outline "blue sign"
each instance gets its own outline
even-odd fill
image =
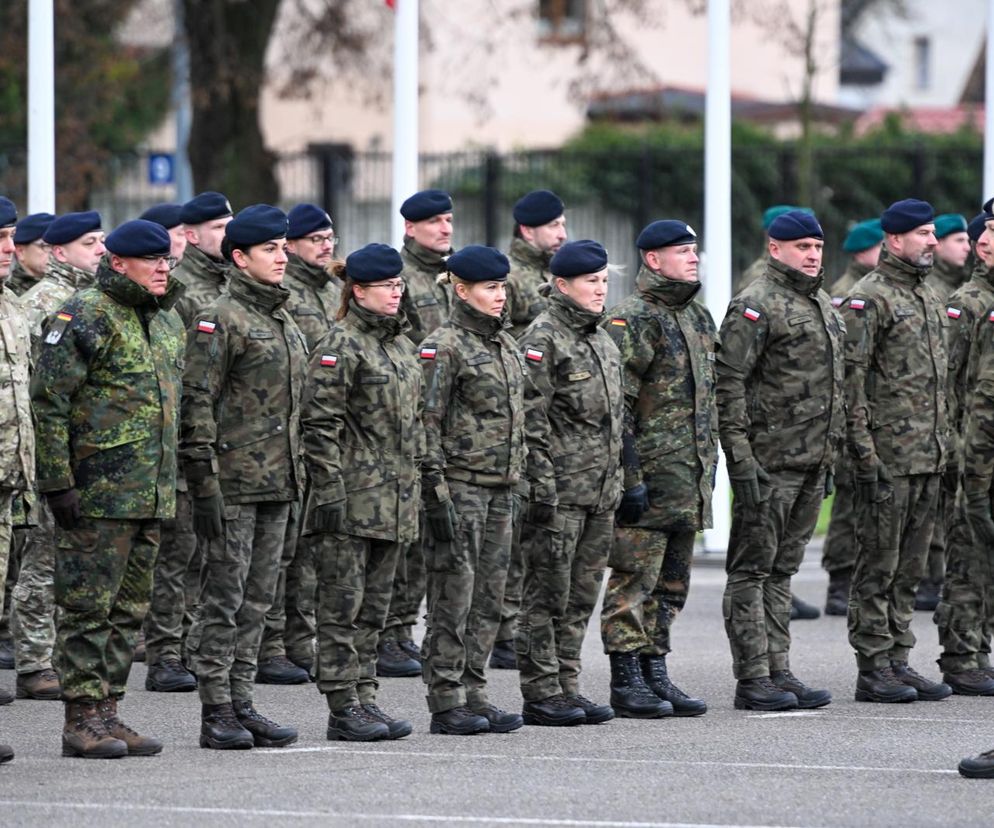
[[[175,154],[158,153],[148,155],[148,180],[150,184],[157,185],[166,185],[174,183],[175,169]]]

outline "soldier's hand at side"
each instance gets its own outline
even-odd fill
[[[547,503],[533,502],[529,504],[526,519],[530,523],[539,526],[546,526],[551,524],[555,519],[557,511],[557,506]]]
[[[638,523],[642,516],[649,508],[648,489],[644,483],[640,483],[624,492],[616,513],[616,522],[621,525],[634,525]]]
[[[979,540],[986,545],[994,545],[994,521],[992,517],[990,495],[989,491],[979,490],[975,491],[966,491],[965,496],[965,509],[971,527]]]
[[[445,500],[425,508],[425,514],[429,530],[434,540],[444,542],[452,541],[455,537],[455,527],[457,518],[454,506],[450,500]]]
[[[221,494],[215,494],[204,497],[193,497],[193,525],[196,535],[207,540],[211,540],[220,537],[223,531],[223,522],[224,502]]]
[[[341,533],[344,527],[346,508],[346,500],[341,500],[324,504],[314,508],[311,523],[313,530],[317,533]]]
[[[827,470],[825,479],[824,494],[826,498],[833,494],[835,490],[835,485],[834,472],[831,470]]]
[[[880,502],[886,500],[892,496],[893,492],[892,478],[883,464],[877,463],[876,465],[857,469],[855,477],[860,500],[864,502]]]
[[[746,459],[728,464],[728,472],[735,499],[740,500],[744,507],[751,509],[757,508],[765,499],[762,494],[761,484],[769,484],[770,478],[767,472],[752,458]]]
[[[54,520],[59,527],[65,530],[71,530],[78,527],[82,518],[79,492],[74,488],[46,493],[46,500],[52,512]]]

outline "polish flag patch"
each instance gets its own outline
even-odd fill
[[[991,311],[989,315],[988,320],[989,322],[994,323],[994,311]]]
[[[208,320],[199,320],[197,326],[197,331],[202,333],[213,334],[216,328],[216,323]]]
[[[427,359],[432,360],[436,358],[437,352],[437,348],[433,347],[424,347],[420,349],[420,357],[423,359]]]
[[[954,319],[959,319],[962,313],[960,309],[951,307],[947,307],[947,317]]]
[[[759,320],[761,316],[760,312],[750,307],[746,307],[743,312],[743,316],[753,322],[755,322]]]
[[[840,307],[844,301],[844,297],[832,297],[831,302],[832,306],[836,308]]]
[[[533,348],[527,348],[525,352],[525,358],[530,361],[537,363],[541,362],[544,356],[544,352]]]
[[[338,358],[336,354],[322,354],[320,361],[320,365],[324,367],[335,367],[337,364]]]
[[[850,308],[854,310],[863,310],[865,307],[865,301],[861,299],[850,299]]]

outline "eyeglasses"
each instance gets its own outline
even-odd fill
[[[177,267],[179,260],[171,256],[165,256],[149,255],[147,256],[139,256],[138,258],[143,261],[153,264],[157,267],[161,262],[165,262],[167,264],[170,271],[174,270]]]
[[[306,237],[307,241],[316,246],[320,246],[326,244],[334,245],[336,243],[337,239],[334,233],[329,233],[327,234],[316,234]]]
[[[376,283],[369,283],[362,286],[366,288],[383,288],[392,293],[404,293],[406,289],[406,284],[401,280],[397,280],[395,281]]]

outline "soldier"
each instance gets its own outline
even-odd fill
[[[421,424],[422,374],[410,340],[403,333],[408,324],[400,307],[405,285],[400,277],[403,264],[398,252],[383,244],[371,244],[350,255],[338,274],[344,278],[343,299],[336,323],[312,352],[302,406],[303,440],[310,488],[304,529],[314,541],[320,581],[317,681],[330,710],[327,738],[360,741],[400,738],[411,734],[411,723],[391,718],[376,705],[376,644],[390,605],[395,570],[406,545],[417,540],[420,503],[420,464],[425,435]]]
[[[182,261],[188,244],[186,229],[181,218],[183,205],[176,203],[159,203],[145,210],[139,217],[143,219],[156,222],[163,226],[169,234],[171,242],[170,251],[170,256],[178,263]]]
[[[599,594],[612,537],[615,508],[620,497],[621,476],[620,457],[623,400],[618,349],[598,324],[603,320],[608,276],[606,250],[596,242],[585,240],[561,246],[549,264],[553,277],[544,311],[527,327],[520,340],[527,365],[525,416],[531,426],[527,433],[530,500],[524,520],[530,524],[529,541],[522,547],[527,560],[522,591],[523,599],[517,625],[517,656],[525,724],[554,726],[603,723],[615,717],[612,708],[581,696],[579,682],[581,649],[585,631]]]
[[[158,548],[161,521],[172,516],[175,508],[176,434],[183,341],[182,323],[171,309],[178,287],[169,277],[169,236],[159,224],[137,220],[120,225],[107,239],[108,258],[100,267],[96,285],[76,293],[47,324],[31,388],[37,431],[38,488],[46,498],[56,524],[55,591],[58,606],[55,660],[67,709],[62,741],[63,755],[97,758],[156,754],[163,748],[160,741],[139,735],[119,719],[116,706],[125,692],[135,641],[149,602],[154,558]]]
[[[858,545],[849,604],[849,640],[855,650],[858,670],[855,700],[885,703],[943,699],[952,693],[950,686],[930,681],[909,667],[908,660],[916,639],[911,629],[915,591],[923,575],[940,483],[939,476],[945,465],[947,354],[943,334],[948,319],[932,288],[925,283],[935,248],[933,212],[929,203],[908,198],[893,204],[881,215],[886,247],[878,267],[861,280],[842,307],[846,328],[846,393],[848,405],[847,439],[857,487]]]
[[[281,560],[281,568],[273,605],[267,616],[260,651],[256,683],[287,684],[307,682],[313,663],[315,630],[314,607],[316,580],[315,566],[306,539],[298,539],[300,505],[293,504]],[[310,353],[326,334],[333,323],[339,306],[341,293],[338,280],[330,272],[336,241],[331,219],[324,210],[314,204],[302,203],[293,207],[288,214],[287,250],[289,260],[283,284],[290,292],[285,306],[304,335]]]
[[[22,295],[36,283],[43,278],[47,269],[51,250],[50,245],[44,241],[43,236],[48,226],[56,217],[52,214],[43,212],[27,215],[17,223],[14,236],[15,254],[15,263],[6,285],[7,289],[11,290],[18,296]]]
[[[0,609],[3,601],[3,582],[7,578],[8,558],[12,536],[12,511],[14,500],[23,492],[33,488],[35,479],[34,448],[34,435],[29,395],[28,325],[6,283],[14,262],[15,248],[14,239],[17,217],[15,205],[8,198],[0,197]],[[0,764],[11,761],[15,754],[9,745],[0,744]],[[0,705],[11,703],[13,696],[6,690],[0,687]]]
[[[192,501],[187,482],[180,468],[177,484],[176,518],[164,524],[162,541],[155,565],[152,600],[145,626],[146,658],[148,665],[144,688],[154,692],[192,692],[196,687],[196,679],[184,663],[185,639],[193,620],[193,611],[199,597],[202,555],[193,528]],[[164,225],[170,224],[171,254],[178,249],[180,243],[176,237],[181,227],[186,244],[174,277],[186,287],[175,308],[188,329],[196,315],[220,296],[227,284],[228,263],[222,258],[221,249],[225,226],[231,219],[231,207],[226,197],[219,193],[207,191],[186,202],[177,213],[168,205],[158,205],[147,211]]]
[[[738,292],[761,276],[765,271],[768,255],[769,238],[768,231],[773,221],[781,215],[791,211],[800,209],[810,213],[809,208],[801,208],[791,205],[782,204],[769,207],[762,214],[762,225],[764,233],[764,241],[761,253],[741,274],[737,284],[733,286],[733,294]]]
[[[432,733],[468,735],[485,731],[506,732],[522,727],[522,716],[500,710],[488,701],[484,668],[497,631],[510,553],[513,499],[512,490],[521,478],[525,456],[522,359],[515,341],[505,330],[505,286],[510,264],[502,252],[473,244],[450,256],[447,264],[454,295],[451,317],[421,343],[419,352],[425,375],[424,420],[427,446],[422,468],[422,487],[427,525],[434,543],[428,546],[428,620],[423,650],[424,672]]]
[[[855,487],[848,455],[843,451],[837,456],[834,472],[835,491],[830,520],[823,549],[822,565],[829,575],[825,608],[826,615],[843,616],[847,614],[851,576],[856,554],[856,520]],[[831,287],[832,307],[839,308],[858,281],[877,266],[884,236],[878,219],[870,219],[858,223],[851,228],[843,244],[843,250],[853,255],[846,269]]]
[[[406,334],[416,344],[448,318],[450,301],[448,290],[439,280],[446,271],[446,261],[452,250],[452,201],[448,194],[440,190],[426,190],[414,194],[402,204],[400,211],[405,221],[405,238],[400,254],[405,266],[402,276],[406,285],[402,306],[411,328]],[[397,568],[390,611],[378,645],[377,675],[391,677],[415,677],[421,675],[420,650],[413,640],[413,630],[426,589],[425,556],[424,544],[431,541],[424,537],[410,544]]]
[[[963,442],[970,399],[977,384],[978,362],[986,368],[986,338],[979,340],[972,361],[970,357],[971,344],[977,334],[987,334],[987,309],[994,307],[994,254],[989,243],[992,233],[984,228],[985,245],[977,245],[977,262],[971,280],[950,295],[946,310],[949,326],[947,330],[948,366],[947,399],[949,410],[949,453],[942,488],[947,508],[947,560],[943,594],[934,614],[942,650],[938,663],[945,683],[960,695],[994,695],[994,675],[989,658],[989,630],[992,621],[991,592],[994,588],[990,550],[981,537],[974,539],[965,512],[956,507],[964,460]],[[985,400],[981,392],[976,394],[978,423]],[[986,215],[994,226],[994,216]]]
[[[694,716],[707,712],[706,702],[683,693],[669,678],[665,657],[671,652],[671,626],[687,600],[695,533],[711,523],[711,493],[717,455],[716,441],[714,356],[717,332],[708,310],[693,299],[699,293],[697,236],[684,221],[664,220],[650,223],[636,239],[642,263],[636,282],[636,292],[609,312],[605,327],[620,350],[625,403],[623,439],[624,492],[617,515],[609,561],[611,570],[601,615],[601,635],[611,663],[611,704],[620,716],[645,719],[671,715]]]
[[[290,292],[281,285],[287,261],[285,246],[287,216],[275,207],[263,204],[247,207],[225,226],[224,255],[233,265],[226,293],[198,313],[188,329],[179,451],[193,499],[192,517],[196,534],[205,541],[200,604],[186,643],[203,708],[200,747],[218,749],[286,746],[297,740],[297,729],[278,725],[257,712],[252,701],[257,659],[265,614],[272,605],[290,505],[298,500],[303,479],[299,435],[299,402],[306,365],[306,342],[284,305]]]
[[[832,701],[829,691],[810,688],[792,674],[789,664],[790,579],[797,571],[816,524],[823,496],[832,489],[831,470],[844,436],[843,364],[843,324],[822,287],[823,232],[815,216],[796,209],[780,216],[769,226],[769,259],[765,274],[734,297],[722,325],[717,360],[717,400],[721,441],[734,494],[733,519],[726,562],[728,578],[723,601],[723,613],[737,681],[734,704],[737,709],[775,710],[822,707]]]

